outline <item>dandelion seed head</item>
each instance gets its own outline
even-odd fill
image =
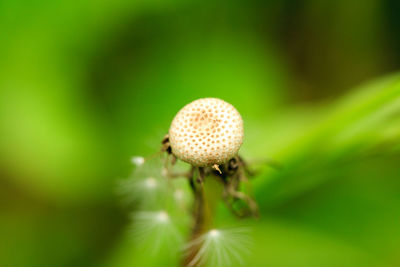
[[[178,158],[195,166],[210,166],[224,163],[238,153],[239,149],[242,144],[244,135],[243,130],[243,121],[238,111],[230,104],[220,99],[214,98],[203,98],[194,101],[182,108],[177,114],[173,120],[169,132],[169,138],[173,154]]]
[[[131,158],[132,165],[133,164],[137,166],[140,166],[144,164],[145,160],[143,157],[139,156],[135,156]]]

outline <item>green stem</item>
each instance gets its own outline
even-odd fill
[[[205,177],[198,182],[194,178],[194,193],[195,197],[193,218],[194,216],[194,226],[190,238],[189,242],[196,239],[207,232],[213,228],[213,221],[216,208],[218,202],[221,196],[222,188],[221,184],[217,181],[216,177],[212,175]],[[201,243],[191,248],[183,262],[183,266],[188,266],[192,261],[200,249],[202,244]],[[199,266],[199,263],[189,265],[195,267]]]

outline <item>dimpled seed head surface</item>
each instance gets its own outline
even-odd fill
[[[243,121],[238,111],[230,104],[220,99],[214,98],[204,98],[193,101],[181,109],[177,114],[173,120],[169,132],[169,136],[172,153],[179,159],[198,167],[210,166],[217,164],[223,164],[236,155],[243,141]]]

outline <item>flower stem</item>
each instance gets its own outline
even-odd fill
[[[217,180],[215,176],[211,175],[205,177],[201,177],[202,171],[200,168],[198,175],[199,175],[199,179],[193,179],[193,185],[195,201],[194,202],[194,210],[193,214],[194,224],[189,241],[189,242],[195,240],[207,232],[212,229],[214,216],[216,207],[219,200],[221,196],[222,188],[221,184]],[[200,243],[191,247],[183,261],[183,266],[188,267],[198,267],[202,261],[193,262],[193,260],[196,256],[200,249],[202,244]]]

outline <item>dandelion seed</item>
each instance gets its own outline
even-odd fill
[[[147,178],[144,182],[144,186],[148,189],[155,189],[153,188],[157,187],[157,180],[154,178],[152,177]]]
[[[139,204],[141,208],[152,209],[157,206],[155,204],[165,197],[164,193],[167,191],[166,179],[161,176],[161,172],[163,164],[161,157],[154,157],[144,160],[144,158],[138,156],[132,158],[132,162],[136,162],[142,164],[140,167],[134,168],[132,173],[129,178],[118,181],[116,192],[121,196],[122,204],[125,205],[130,205],[133,203]]]
[[[160,211],[157,217],[158,221],[162,223],[165,223],[169,221],[169,217],[167,213],[164,211]]]
[[[117,189],[118,194],[121,195],[122,204],[127,205],[134,203],[139,204],[141,208],[151,208],[156,206],[156,204],[160,202],[164,195],[166,188],[166,183],[161,179],[153,176],[149,176],[143,179],[133,177],[129,179],[119,181]]]
[[[220,232],[218,230],[214,229],[212,230],[210,230],[209,233],[210,237],[215,238],[219,236]]]
[[[184,195],[183,191],[180,189],[176,189],[174,193],[174,197],[177,201],[181,201],[183,199]]]
[[[169,214],[164,210],[159,211],[154,211],[138,212],[134,214],[132,218],[133,222],[132,227],[131,226],[133,236],[136,240],[142,247],[146,249],[150,249],[152,253],[157,253],[161,247],[167,247],[172,250],[178,248],[182,242],[183,238],[179,232],[171,219]]]
[[[134,165],[139,166],[143,165],[145,161],[145,159],[143,157],[139,156],[135,156],[131,158],[131,161]]]
[[[240,266],[244,265],[244,261],[243,257],[250,252],[251,243],[246,229],[242,228],[238,228],[234,229],[227,229],[225,230],[213,229],[188,243],[185,248],[186,252],[190,253],[196,250],[196,254],[190,262],[189,266],[205,265],[212,266],[233,266],[238,265]]]
[[[161,170],[161,174],[163,177],[167,177],[168,176],[168,172],[167,168],[162,168]]]

